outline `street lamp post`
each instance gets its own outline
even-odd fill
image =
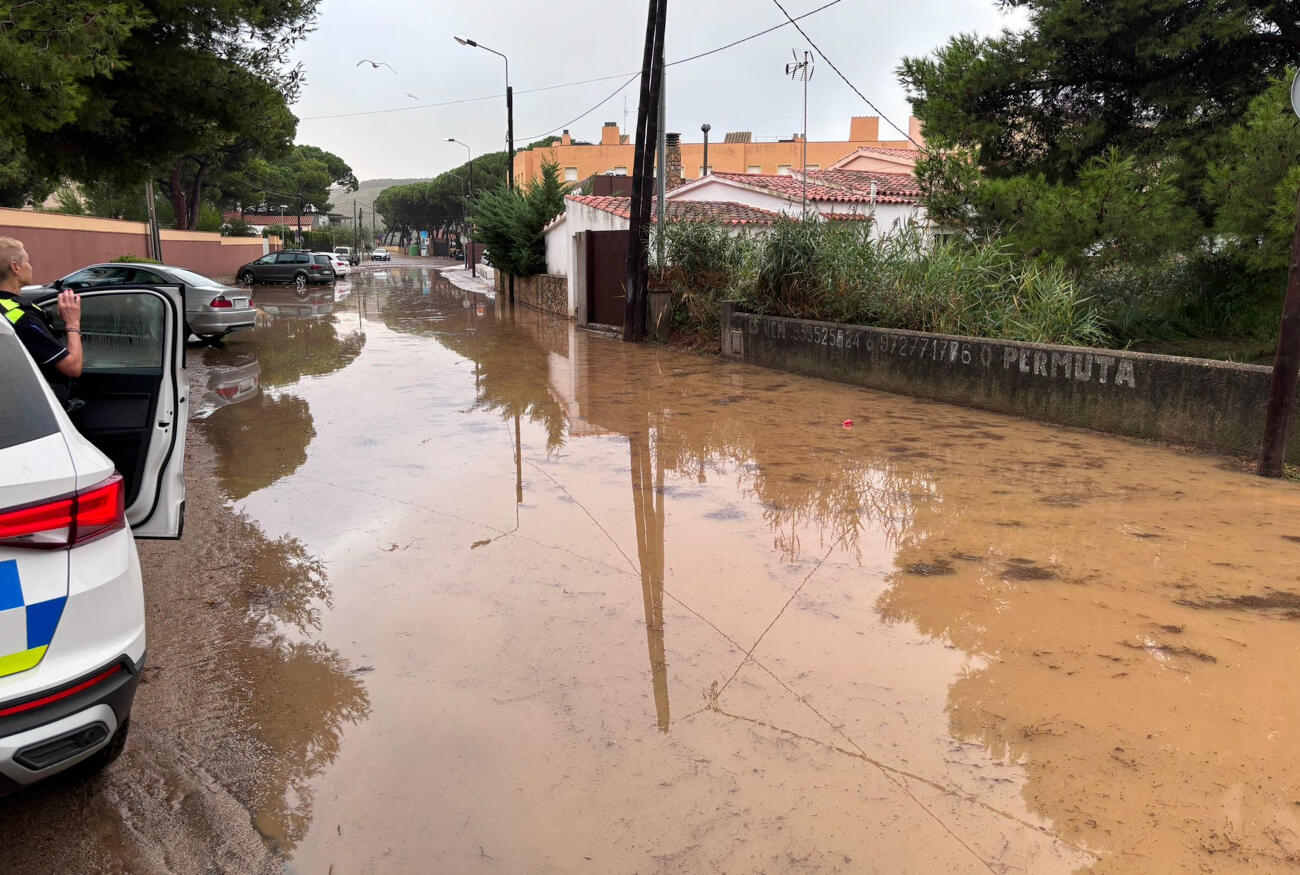
[[[708,123],[701,124],[701,130],[703,134],[703,167],[701,173],[701,178],[709,174],[708,155],[708,145],[709,133],[712,126]]]
[[[281,251],[285,248],[284,242],[284,237],[287,236],[284,221],[285,223],[285,211],[288,205],[282,204],[279,207],[281,222],[280,226],[281,238]]]
[[[468,145],[454,138],[448,137],[445,141],[459,144],[465,147],[467,151],[468,185],[468,189],[462,201],[462,221],[466,237],[466,266],[471,272],[471,276],[476,276],[476,266],[472,254],[472,237],[469,233],[469,225],[467,215],[467,204],[472,195],[472,151]]]
[[[509,188],[514,189],[514,151],[513,128],[513,93],[509,78],[509,64],[507,56],[502,53],[463,36],[457,35],[453,38],[462,45],[480,48],[501,57],[505,63],[507,119],[507,148],[508,154],[507,173]],[[514,277],[512,273],[509,277],[509,301],[512,305],[515,299],[514,288]]]

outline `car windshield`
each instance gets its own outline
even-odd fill
[[[222,284],[212,279],[188,270],[174,267],[166,268],[173,277],[186,284],[192,286],[220,287]]]

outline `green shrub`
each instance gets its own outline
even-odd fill
[[[558,164],[544,159],[541,168],[541,175],[522,190],[509,188],[504,185],[480,192],[469,205],[476,242],[484,244],[489,250],[493,265],[509,274],[522,277],[546,272],[544,227],[564,210],[565,186],[560,182]]]
[[[116,257],[112,259],[112,263],[133,263],[156,264],[164,263],[155,259],[133,255],[125,254]]]
[[[680,334],[693,335],[706,334],[718,325],[720,303],[727,298],[729,290],[743,275],[750,257],[752,242],[749,238],[734,234],[719,225],[697,222],[673,222],[667,224],[665,230],[665,266],[652,261],[651,271],[655,286],[668,289],[672,293],[674,330]],[[650,248],[652,259],[657,259],[657,248],[653,240]]]
[[[1078,284],[1101,308],[1113,336],[1120,342],[1190,338],[1240,338],[1275,339],[1286,280],[1284,269],[1261,270],[1249,264],[1249,255],[1236,248],[1217,252],[1201,251],[1186,255],[1171,255],[1149,264],[1114,264],[1099,270],[1080,270]]]
[[[1101,309],[1061,264],[1020,260],[1007,246],[959,241],[931,242],[922,229],[913,226],[873,241],[869,222],[782,219],[760,237],[742,237],[722,227],[678,222],[668,229],[666,276],[674,298],[678,328],[691,333],[714,331],[719,302],[729,299],[754,312],[798,318],[1023,341],[1094,345],[1109,341]]]

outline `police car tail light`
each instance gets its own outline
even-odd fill
[[[108,479],[76,496],[76,508],[72,541],[73,545],[85,543],[125,527],[124,498],[124,483],[120,474],[115,472]]]
[[[88,542],[125,526],[123,480],[116,471],[109,479],[79,493],[0,512],[0,545],[41,549],[65,548]]]
[[[15,547],[56,548],[68,546],[71,534],[75,502],[74,497],[64,497],[50,501],[12,509],[0,512],[0,545]]]
[[[210,302],[209,306],[213,308],[233,308],[233,302],[223,295],[219,295]]]

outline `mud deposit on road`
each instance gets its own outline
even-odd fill
[[[147,547],[147,563],[173,562],[189,576],[151,598],[151,674],[127,756],[88,794],[106,861],[161,869],[159,848],[208,846],[214,860],[284,861],[290,872],[1069,872],[1280,871],[1300,865],[1299,693],[1293,677],[1300,651],[1300,493],[1293,484],[1258,481],[1223,460],[650,348],[630,347],[521,308],[514,312],[400,261],[304,306],[267,289],[260,328],[202,356],[204,373],[247,383],[250,355],[260,360],[260,390],[213,403],[202,429],[214,452],[195,468],[232,501],[192,513],[181,559],[170,544]],[[154,747],[187,753],[167,770],[141,759]],[[143,790],[128,777],[137,769],[170,776]],[[205,818],[239,811],[214,835]],[[185,630],[163,654],[164,628]]]

